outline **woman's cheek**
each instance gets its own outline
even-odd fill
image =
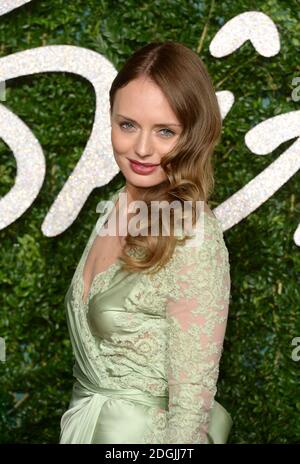
[[[132,141],[127,137],[119,134],[117,135],[112,134],[111,141],[114,149],[119,153],[125,153],[129,150],[132,145]]]

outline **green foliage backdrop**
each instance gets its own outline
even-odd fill
[[[55,238],[44,237],[41,224],[51,205],[79,160],[91,131],[95,107],[93,90],[89,83],[77,76],[64,73],[39,74],[8,81],[5,105],[24,120],[38,138],[44,150],[47,166],[46,179],[36,200],[24,215],[0,233],[1,252],[0,257],[0,336],[6,339],[7,361],[0,364],[0,443],[58,443],[61,416],[68,406],[73,381],[72,374],[73,360],[63,305],[63,300],[76,266],[96,219],[96,205],[119,183],[119,175],[107,186],[93,191],[77,219],[67,231]],[[107,57],[118,70],[133,51],[151,41],[173,40],[181,42],[198,52],[211,74],[216,90],[231,90],[237,100],[224,121],[223,135],[215,156],[216,189],[209,205],[214,208],[248,182],[273,161],[294,141],[283,144],[269,156],[255,156],[244,146],[244,135],[252,127],[271,116],[300,109],[300,104],[291,100],[292,78],[300,74],[299,46],[300,13],[299,0],[227,0],[217,1],[157,0],[152,1],[78,0],[67,2],[60,0],[34,0],[29,4],[0,17],[0,57],[31,48],[56,44],[66,44],[89,48]],[[291,178],[277,193],[247,218],[223,234],[230,254],[232,286],[229,321],[221,365],[217,398],[231,412],[234,423],[229,443],[300,443],[300,426],[299,363],[292,360],[292,339],[300,335],[300,253],[293,240],[293,234],[300,220],[299,172]],[[227,58],[216,59],[209,54],[209,43],[222,25],[237,14],[252,10],[258,10],[268,14],[278,27],[281,41],[281,53],[269,59],[259,56],[249,42]],[[15,183],[16,163],[9,148],[0,141],[0,195],[4,196]]]

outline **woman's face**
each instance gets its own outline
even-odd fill
[[[163,93],[155,83],[144,77],[140,77],[128,83],[125,87],[121,88],[116,92],[111,119],[111,140],[116,162],[126,179],[126,185],[132,189],[150,187],[158,184],[166,180],[166,175],[160,164],[162,157],[174,147],[182,131],[182,127]]]

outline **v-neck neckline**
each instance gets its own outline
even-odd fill
[[[79,271],[79,278],[81,286],[80,291],[80,303],[85,306],[88,305],[91,298],[91,292],[94,288],[94,286],[99,280],[107,274],[111,273],[114,269],[117,270],[121,265],[121,261],[119,257],[111,264],[104,270],[99,272],[95,274],[92,280],[87,294],[85,300],[84,299],[85,285],[83,276],[86,262],[89,252],[92,247],[97,234],[97,231],[102,228],[105,224],[111,213],[115,207],[119,198],[120,193],[124,192],[126,188],[126,183],[116,191],[108,201],[112,202],[113,204],[110,209],[109,207],[102,217],[99,218],[95,226],[89,243],[84,253]],[[221,229],[219,221],[215,215],[213,216],[204,210],[203,212],[204,216],[204,221],[207,217],[210,225]]]
[[[115,267],[116,269],[120,266],[121,262],[119,257],[111,264],[107,268],[102,271],[96,273],[93,278],[90,284],[88,291],[84,299],[85,288],[84,275],[86,261],[88,256],[89,252],[93,245],[99,228],[99,219],[94,228],[90,242],[86,249],[84,254],[79,272],[79,276],[81,285],[80,292],[80,302],[85,306],[89,304],[91,293],[93,289],[95,284],[99,278],[111,272]],[[109,217],[109,216],[116,206],[117,202],[119,198],[119,194],[123,192],[126,188],[126,185],[118,189],[112,196],[108,201],[112,202],[113,204],[105,213],[103,217],[99,218],[101,221],[101,229]]]

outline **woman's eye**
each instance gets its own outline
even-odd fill
[[[160,132],[165,131],[166,131],[164,137],[168,138],[176,134],[171,130],[167,128],[163,128],[165,129],[161,129]],[[123,122],[118,125],[123,129],[126,130],[131,127],[127,127],[129,126],[133,127],[132,123],[128,122]]]
[[[125,128],[122,126],[127,125],[128,125],[128,124],[132,126],[133,125],[129,122],[123,122],[118,125],[122,128]]]
[[[165,128],[167,129],[162,129],[162,131],[168,131],[169,135],[166,137],[171,137],[171,136],[176,134],[172,131],[172,130]]]

